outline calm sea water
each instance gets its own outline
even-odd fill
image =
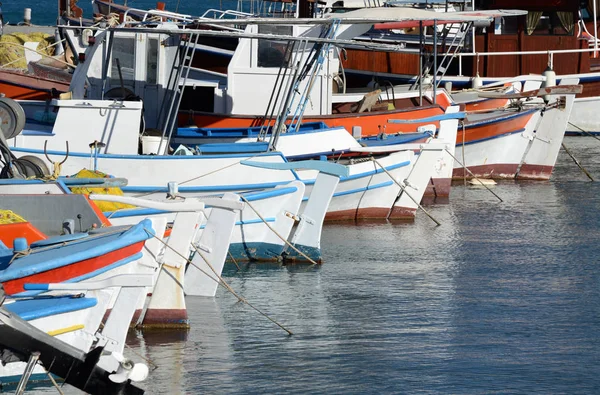
[[[159,366],[142,385],[152,394],[312,393],[501,394],[600,394],[600,183],[587,182],[569,158],[562,152],[553,182],[503,183],[493,189],[505,200],[501,204],[486,190],[458,185],[452,191],[450,204],[429,206],[431,213],[444,224],[438,228],[421,213],[414,224],[342,224],[325,226],[323,237],[324,265],[315,268],[256,265],[244,266],[240,272],[229,266],[225,277],[235,290],[294,332],[291,337],[221,289],[215,299],[188,298],[192,329],[187,333],[169,332],[131,333],[128,342],[133,349]],[[600,141],[589,138],[567,138],[566,143],[593,175],[600,179]]]
[[[56,23],[58,12],[58,0],[2,0],[2,7],[5,23],[16,24],[23,20],[23,12],[24,8],[32,8],[32,23],[39,25],[52,25]],[[195,15],[201,15],[207,10],[212,8],[221,9],[236,9],[238,0],[160,0],[166,4],[166,9],[170,11],[175,11],[176,9],[181,13]],[[145,9],[151,9],[156,7],[157,0],[128,0],[127,5],[134,8]],[[80,0],[76,5],[84,10],[84,17],[91,18],[92,14],[91,0]],[[124,0],[115,0],[114,2],[118,4],[124,4]]]

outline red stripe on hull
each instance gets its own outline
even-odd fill
[[[476,177],[498,179],[515,179],[515,174],[517,173],[518,164],[495,164],[493,165],[469,166],[468,168]],[[553,166],[533,165],[524,164],[521,168],[518,176],[516,179],[531,180],[548,180],[552,174]],[[453,179],[463,179],[466,172],[466,178],[471,180],[472,176],[461,168],[455,168],[453,171]]]
[[[359,209],[344,210],[332,212],[328,212],[325,217],[325,221],[329,222],[338,221],[370,220],[371,219],[387,219],[388,215],[390,212],[390,208],[363,208]]]
[[[142,241],[109,253],[82,261],[29,276],[5,282],[3,285],[6,293],[10,295],[25,291],[22,286],[26,283],[58,283],[82,276],[108,266],[121,260],[140,252],[144,244]]]
[[[414,220],[416,213],[416,209],[403,207],[394,206],[394,207],[391,212],[388,219],[393,220],[410,221],[414,221]]]

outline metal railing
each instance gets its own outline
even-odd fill
[[[455,54],[458,58],[459,66],[459,76],[462,76],[462,57],[471,57],[500,56],[516,56],[543,55],[548,55],[548,65],[553,69],[554,55],[557,54],[584,53],[595,52],[599,52],[593,48],[586,48],[584,49],[577,49],[555,50],[522,51],[489,52],[460,53]]]

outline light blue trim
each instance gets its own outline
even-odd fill
[[[51,297],[34,299],[20,300],[6,305],[5,308],[11,312],[19,316],[24,320],[29,321],[46,317],[87,309],[96,306],[97,302],[96,298]]]
[[[110,265],[104,267],[92,272],[85,274],[81,276],[70,279],[63,281],[66,283],[73,283],[83,281],[87,279],[92,278],[106,272],[118,267],[122,266],[140,259],[144,256],[142,252],[139,252],[135,254],[118,261]],[[26,291],[18,293],[12,296],[21,297],[27,297],[39,295],[39,294],[45,292],[40,290],[26,290]],[[36,284],[24,284],[24,290],[26,285],[35,287]]]
[[[456,113],[442,114],[425,118],[417,119],[406,119],[408,120],[400,119],[388,119],[388,123],[397,124],[423,123],[428,122],[433,122],[447,120],[458,119],[462,119],[466,117],[466,112],[458,112]]]
[[[356,193],[387,187],[395,184],[394,183],[393,181],[387,181],[382,183],[371,185],[364,187],[346,191],[341,192],[337,192],[332,196],[336,197],[343,196]]]
[[[299,190],[294,186],[290,186],[286,187],[274,188],[269,190],[256,192],[252,193],[244,194],[245,199],[249,201],[256,201],[285,195],[293,193]]]
[[[15,260],[11,265],[0,273],[0,282],[4,282],[33,275],[89,259],[99,257],[111,252],[148,239],[155,234],[151,221],[146,219],[121,234],[112,234],[105,236],[92,237],[80,240],[64,246],[58,246],[54,248],[36,253],[36,249],[33,249],[31,254]],[[84,247],[90,243],[90,248]]]
[[[382,168],[377,165],[377,169],[375,170],[345,177],[340,178],[340,183],[344,182],[358,179],[371,176],[377,174],[385,172]],[[384,168],[388,171],[393,170],[410,165],[411,161],[405,161]],[[307,185],[311,185],[315,183],[315,180],[301,180]]]
[[[100,153],[96,156],[100,159],[116,159],[139,160],[192,160],[228,158],[236,158],[247,157],[250,155],[234,154],[204,155],[192,155],[188,156],[184,155],[141,155],[135,154],[131,155],[127,154],[102,154]],[[10,147],[11,151],[17,152],[39,154],[44,154],[43,150],[23,148],[21,147]],[[258,157],[279,156],[285,160],[285,157],[278,151],[271,151],[255,156]],[[90,158],[90,153],[70,152],[68,156]],[[61,151],[47,150],[47,154],[54,155],[65,156],[67,151]]]
[[[55,135],[56,134],[51,131],[49,132],[39,131],[27,130],[23,130],[21,133],[21,135],[26,136],[41,136],[50,137]]]
[[[225,128],[178,128],[176,134],[173,138],[177,141],[182,141],[186,139],[200,140],[204,138],[237,138],[258,137],[262,128],[266,136],[270,136],[273,126],[269,126],[265,128],[261,126],[253,127]],[[303,123],[298,129],[289,130],[288,133],[301,134],[317,133],[341,128],[340,126],[334,127],[327,126],[325,122],[321,121]]]
[[[317,170],[320,172],[341,177],[349,177],[349,167],[332,162],[311,160],[281,163],[276,163],[258,162],[250,160],[242,160],[241,164],[254,167],[281,170],[293,170],[304,169]]]
[[[219,185],[215,186],[179,186],[178,189],[180,193],[223,192],[228,191],[259,190],[273,188],[282,185],[289,184],[290,181],[282,181],[278,182],[258,184]],[[123,192],[137,193],[146,192],[164,193],[168,192],[167,186],[128,186],[121,188]]]
[[[249,220],[236,221],[235,225],[238,226],[256,224],[265,223],[263,222],[271,223],[276,222],[276,218],[274,217],[268,217],[263,219],[265,220],[260,219],[260,218]],[[205,225],[201,225],[200,229],[203,229],[207,226],[204,224]]]

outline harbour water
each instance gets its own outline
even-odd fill
[[[324,228],[323,253],[325,261],[322,267],[250,265],[239,270],[229,265],[224,278],[249,301],[294,332],[292,337],[221,289],[214,300],[187,298],[192,327],[188,333],[174,332],[131,333],[127,343],[137,353],[159,365],[142,385],[150,394],[235,393],[445,393],[468,394],[512,393],[592,394],[600,392],[600,231],[600,182],[589,182],[562,150],[552,182],[502,183],[493,189],[505,201],[501,203],[484,189],[455,185],[449,204],[428,206],[430,213],[443,223],[438,227],[420,212],[414,224],[367,223],[329,225]],[[572,137],[564,142],[593,175],[600,178],[600,140]],[[57,393],[54,388],[40,388],[42,393]]]
[[[23,20],[23,12],[24,8],[32,8],[32,23],[38,25],[55,25],[58,12],[57,0],[6,0],[2,2],[2,7],[5,23],[16,24]],[[170,11],[178,10],[181,13],[199,16],[209,9],[236,9],[238,0],[160,0],[166,4],[166,9]],[[156,7],[157,0],[127,0],[128,6],[141,9],[151,9]],[[91,1],[83,0],[76,4],[84,11],[84,17],[88,18],[92,18],[92,10]],[[124,4],[124,1],[115,1],[119,4]]]

